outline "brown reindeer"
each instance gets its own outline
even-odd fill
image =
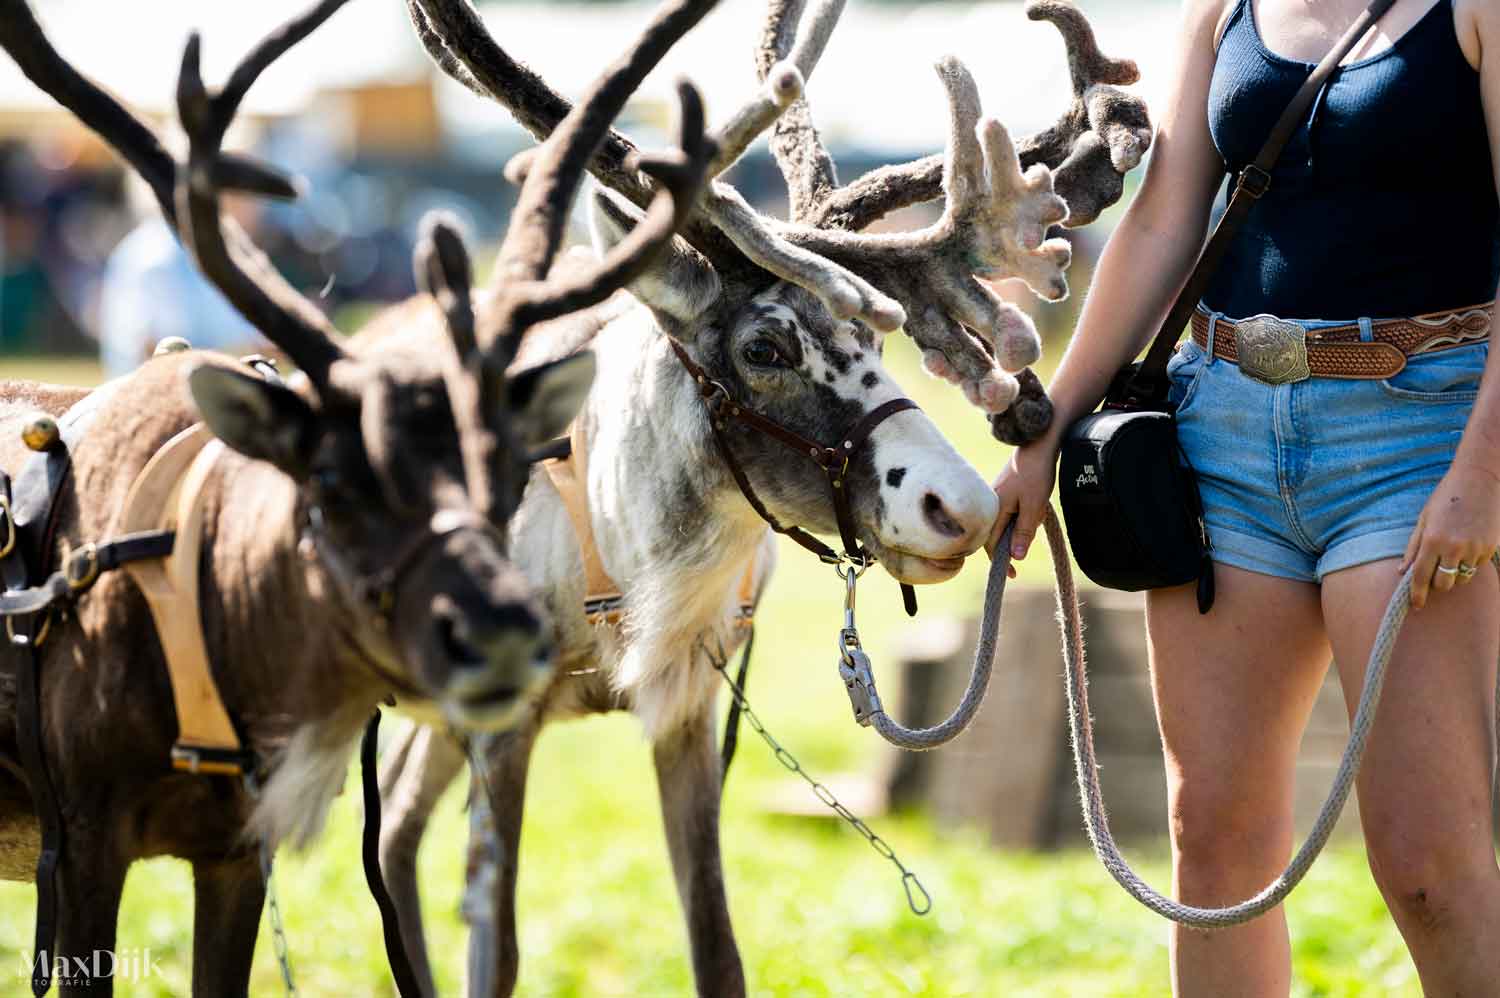
[[[303,372],[288,388],[223,358],[192,352],[165,355],[99,392],[90,429],[71,447],[72,483],[58,496],[56,543],[42,555],[55,564],[63,547],[112,536],[135,475],[168,439],[202,419],[228,447],[207,482],[199,598],[213,675],[242,741],[260,762],[258,796],[236,779],[173,771],[168,762],[176,722],[163,654],[143,597],[123,573],[107,573],[63,616],[56,616],[39,654],[42,749],[60,807],[65,852],[57,876],[56,957],[70,961],[114,948],[118,905],[126,870],[138,858],[172,854],[192,863],[195,888],[193,992],[214,997],[245,994],[264,891],[257,860],[258,844],[303,843],[315,835],[344,779],[355,742],[375,706],[391,694],[463,731],[502,728],[545,671],[551,641],[524,579],[508,560],[503,530],[528,479],[528,451],[570,421],[593,375],[588,356],[506,374],[526,329],[598,303],[641,272],[693,205],[715,146],[704,138],[698,96],[683,84],[681,148],[631,161],[656,187],[645,221],[600,263],[548,277],[586,164],[626,99],[665,52],[714,2],[689,3],[650,24],[531,158],[491,290],[471,295],[468,258],[456,233],[442,222],[430,226],[417,253],[416,272],[432,297],[394,309],[371,334],[343,344],[316,308],[293,291],[219,209],[222,191],[288,195],[293,188],[275,172],[219,148],[244,94],[264,69],[338,10],[344,0],[324,0],[256,45],[216,94],[200,82],[196,36],[186,45],[177,102],[190,147],[185,163],[173,162],[149,129],[57,54],[24,0],[0,0],[0,45],[36,84],[100,135],[142,176],[206,274]],[[17,684],[28,655],[0,653],[0,877],[31,879],[37,856],[37,812],[26,768],[18,763]],[[21,382],[0,382],[0,467],[15,469],[28,457],[17,439],[22,418],[37,408],[59,414],[84,393]],[[85,993],[110,994],[112,980],[81,981]]]
[[[953,380],[1008,433],[1034,432],[1046,421],[1045,399],[1024,395],[1012,372],[1035,359],[1038,342],[1025,316],[990,293],[974,276],[1019,276],[1046,299],[1063,295],[1067,246],[1046,231],[1076,203],[1081,224],[1116,199],[1151,136],[1141,103],[1110,86],[1134,80],[1134,66],[1101,56],[1085,19],[1067,3],[1039,2],[1028,10],[1062,29],[1074,73],[1075,99],[1059,125],[1014,147],[1000,122],[983,120],[973,79],[955,59],[937,67],[949,101],[951,131],[947,154],[877,171],[842,188],[799,95],[839,17],[842,0],[775,0],[756,56],[764,91],[726,118],[711,173],[718,176],[767,128],[791,193],[792,224],[758,215],[729,184],[711,180],[681,236],[615,302],[569,318],[573,335],[534,336],[527,347],[555,356],[589,343],[600,369],[572,436],[593,547],[624,598],[619,621],[590,618],[584,557],[564,498],[548,475],[537,472],[512,525],[512,554],[547,604],[558,634],[558,668],[513,730],[477,739],[498,841],[469,886],[492,925],[471,935],[471,983],[486,981],[475,994],[510,994],[518,972],[515,899],[520,829],[530,751],[544,725],[581,714],[620,709],[635,713],[651,740],[664,824],[700,994],[733,997],[747,990],[730,920],[719,850],[720,766],[712,731],[718,679],[706,651],[734,645],[744,567],[770,538],[762,507],[780,522],[827,533],[836,527],[828,483],[812,459],[729,417],[713,427],[703,396],[723,394],[725,407],[743,406],[803,440],[834,447],[847,431],[902,395],[880,359],[882,333],[901,326],[925,348],[929,367]],[[920,411],[907,409],[878,424],[850,459],[843,481],[859,541],[901,582],[924,583],[948,579],[988,533],[995,513],[993,492]],[[428,994],[414,858],[429,813],[467,758],[448,734],[428,727],[407,733],[387,761],[382,856],[407,945]],[[570,105],[502,51],[464,0],[407,0],[418,33],[439,65],[473,90],[500,102],[543,140]],[[612,132],[590,169],[605,188],[594,202],[595,246],[605,251],[632,232],[653,190],[623,166],[633,146]],[[871,235],[855,231],[898,207],[943,196],[942,218],[920,232]],[[756,586],[765,585],[769,560],[761,561]]]

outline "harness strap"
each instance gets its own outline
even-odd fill
[[[622,617],[624,600],[622,591],[604,567],[594,537],[591,518],[587,504],[587,453],[584,432],[576,420],[565,437],[546,445],[547,457],[541,460],[542,467],[562,499],[579,546],[585,577],[584,615],[590,624],[617,624]],[[738,611],[734,626],[740,629],[753,629],[757,557],[752,558],[740,580],[738,591]]]
[[[869,411],[847,431],[838,446],[826,447],[795,433],[736,401],[723,384],[710,378],[674,339],[667,342],[696,384],[709,414],[709,421],[717,448],[743,497],[773,531],[788,537],[826,563],[837,565],[845,558],[859,566],[869,566],[875,558],[860,547],[845,479],[849,462],[859,451],[879,424],[896,413],[921,407],[907,397],[894,398]],[[843,556],[798,526],[784,527],[760,500],[725,436],[726,419],[733,419],[815,461],[828,476],[837,525],[845,551]],[[904,606],[909,617],[917,614],[917,600],[912,585],[900,583]]]
[[[178,433],[151,458],[128,492],[120,524],[125,529],[175,529],[176,539],[169,556],[130,564],[125,569],[147,599],[167,665],[178,725],[178,736],[171,755],[174,770],[239,776],[252,763],[236,732],[212,674],[201,622],[199,603],[199,572],[203,525],[204,486],[225,448],[201,423]]]
[[[35,875],[37,898],[33,942],[32,994],[40,998],[50,989],[57,918],[57,871],[64,854],[64,832],[57,798],[47,766],[43,744],[40,693],[42,658],[37,644],[45,636],[48,618],[42,618],[31,633],[16,633],[11,617],[5,617],[10,647],[24,657],[17,671],[16,725],[18,752],[36,811],[41,838]],[[105,385],[78,402],[59,420],[60,444],[28,460],[14,482],[5,477],[6,512],[0,545],[6,549],[0,560],[0,589],[13,590],[25,587],[32,577],[29,565],[35,565],[38,573],[46,571],[56,522],[57,496],[70,474],[71,449],[112,387]]]
[[[170,531],[151,530],[126,535],[107,542],[87,544],[73,551],[65,560],[63,566],[38,585],[25,589],[0,593],[0,618],[36,614],[76,600],[104,573],[140,560],[165,557],[173,551],[174,538]]]
[[[362,861],[368,887],[377,906],[382,922],[383,937],[394,983],[401,998],[418,998],[421,992],[401,936],[398,912],[384,881],[379,860],[379,843],[382,816],[376,753],[381,712],[378,707],[371,716],[361,740],[360,752],[362,796],[365,816],[361,847]]]
[[[544,460],[542,466],[562,499],[580,549],[585,577],[585,615],[590,624],[604,623],[615,624],[620,620],[623,604],[623,593],[605,569],[593,535],[587,501],[587,453],[583,429],[576,420],[568,431],[570,448],[568,456]]]

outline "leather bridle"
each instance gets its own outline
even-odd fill
[[[699,395],[705,406],[717,448],[744,498],[773,531],[785,535],[828,564],[838,565],[846,561],[860,570],[874,563],[875,557],[858,544],[846,475],[850,464],[882,421],[899,412],[920,408],[914,401],[904,397],[889,400],[864,415],[846,430],[836,446],[827,446],[803,436],[762,415],[735,398],[723,383],[714,379],[698,366],[675,340],[668,340],[672,350],[698,386]],[[838,528],[845,551],[841,554],[799,527],[782,525],[758,497],[741,463],[736,459],[725,432],[730,419],[817,463],[827,476]]]
[[[327,534],[324,515],[320,506],[311,503],[306,509],[302,537],[305,551],[314,556],[350,600],[365,610],[381,632],[389,631],[398,593],[407,572],[428,549],[460,530],[469,529],[492,534],[499,533],[489,520],[472,510],[444,509],[434,513],[423,529],[416,531],[405,541],[387,566],[373,573],[362,572],[333,544]],[[361,658],[369,669],[404,695],[424,696],[409,681],[378,664],[374,656],[362,651]]]

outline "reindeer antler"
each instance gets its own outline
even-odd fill
[[[645,155],[626,148],[621,168],[632,177],[643,174],[653,181],[645,218],[597,264],[586,270],[548,279],[583,175],[613,134],[610,124],[629,96],[672,46],[717,0],[674,0],[664,5],[625,53],[598,78],[582,101],[567,109],[545,142],[508,163],[506,174],[522,188],[498,257],[496,283],[476,320],[470,301],[471,268],[454,225],[434,220],[417,251],[416,271],[442,309],[458,361],[446,375],[455,406],[471,499],[482,512],[491,513],[500,442],[483,415],[493,411],[505,388],[505,373],[526,330],[536,324],[598,303],[639,276],[690,214],[719,146],[705,134],[702,101],[696,89],[684,81],[677,86],[680,105],[679,148]],[[440,6],[432,0],[411,0],[410,9],[420,33],[435,23],[463,25],[477,19],[467,7]],[[452,18],[428,22],[419,1]],[[435,35],[427,43],[453,55]],[[455,68],[466,65],[453,54]]]
[[[985,121],[975,139],[980,112],[978,94],[966,69],[954,59],[938,66],[950,99],[950,135],[947,155],[876,171],[846,188],[838,188],[832,160],[814,129],[805,101],[796,101],[775,126],[771,146],[787,182],[796,226],[768,227],[758,236],[770,255],[788,256],[786,246],[812,253],[843,278],[857,276],[893,295],[907,308],[906,329],[923,349],[927,369],[961,386],[969,400],[992,414],[995,434],[1014,443],[1043,431],[1052,411],[1034,375],[1017,380],[1009,374],[1036,360],[1041,346],[1030,318],[975,281],[973,276],[1022,278],[1038,295],[1054,301],[1067,294],[1062,272],[1070,256],[1065,241],[1044,239],[1048,225],[1066,220],[1081,225],[1122,193],[1121,173],[1136,165],[1151,136],[1141,103],[1107,85],[1135,81],[1135,64],[1102,56],[1084,15],[1062,0],[1033,0],[1027,14],[1056,23],[1068,46],[1076,101],[1059,125],[1028,143],[1029,158],[1019,156],[999,121]],[[849,232],[894,209],[941,194],[949,200],[938,223],[919,233],[865,237]],[[787,54],[806,0],[772,0],[757,60],[762,72]],[[842,0],[821,0],[809,35],[825,38],[842,5]],[[1081,217],[1071,218],[1055,192],[1049,163],[1060,165],[1056,184],[1078,202]],[[769,268],[790,280],[799,280],[794,267]],[[797,65],[806,77],[813,65]],[[1026,403],[1003,415],[1019,399]]]
[[[1021,140],[1017,151],[1024,170],[1040,162],[1054,169],[1055,190],[1069,205],[1068,227],[1088,225],[1123,193],[1123,175],[1138,165],[1153,136],[1144,101],[1111,86],[1136,83],[1139,73],[1134,61],[1112,59],[1101,53],[1092,29],[1083,13],[1066,0],[1030,0],[1025,9],[1030,20],[1050,20],[1064,37],[1075,98],[1054,126]],[[859,230],[898,208],[937,199],[942,193],[943,156],[934,155],[916,161],[875,169],[830,195],[807,221],[819,227]]]
[[[190,142],[186,168],[177,170],[176,195],[178,227],[183,240],[203,272],[256,328],[284,349],[320,390],[328,386],[332,364],[344,357],[335,329],[318,308],[288,286],[264,254],[237,228],[226,233],[219,204],[220,191],[237,190],[283,197],[295,197],[295,186],[271,168],[224,153],[219,147],[247,92],[265,68],[327,20],[347,0],[326,0],[275,30],[245,56],[218,95],[208,94],[199,71],[200,37],[194,32],[185,47],[176,96],[181,122]]]
[[[207,274],[246,317],[306,372],[320,392],[327,390],[331,366],[344,356],[334,331],[321,312],[286,283],[240,228],[218,218],[217,191],[236,191],[280,197],[294,197],[296,188],[276,171],[218,149],[225,132],[248,88],[268,65],[331,16],[347,0],[326,0],[271,34],[243,60],[220,95],[209,99],[197,74],[197,37],[188,44],[178,98],[194,149],[185,168],[179,168],[150,129],[104,91],[65,62],[48,41],[25,0],[0,0],[0,43],[30,79],[114,147],[152,189],[167,220],[177,226]]]

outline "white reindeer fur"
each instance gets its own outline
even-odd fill
[[[511,526],[512,556],[540,592],[548,592],[561,642],[560,661],[592,659],[641,720],[650,739],[688,719],[711,704],[719,679],[701,653],[703,648],[732,647],[739,580],[758,548],[763,552],[756,588],[763,586],[775,559],[774,536],[738,494],[723,492],[707,536],[677,536],[654,497],[671,464],[686,462],[702,467],[715,461],[700,400],[646,309],[636,307],[614,322],[593,342],[600,373],[579,418],[588,447],[586,492],[595,540],[603,565],[626,596],[624,628],[592,627],[584,619],[581,553],[562,502],[544,471],[535,473]]]

